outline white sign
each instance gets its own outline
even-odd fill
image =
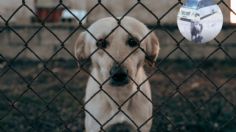
[[[177,23],[178,27],[182,35],[188,40],[197,43],[205,43],[212,40],[213,39],[219,34],[222,28],[223,24],[223,16],[221,11],[218,5],[214,4],[211,0],[187,0],[185,4],[180,9],[179,14],[178,12]]]

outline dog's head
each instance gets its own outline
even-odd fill
[[[75,54],[78,60],[82,59],[91,58],[92,63],[93,67],[97,69],[99,76],[98,80],[102,83],[109,78],[106,84],[109,86],[116,87],[128,85],[132,83],[131,78],[135,80],[137,73],[143,66],[146,59],[150,63],[155,62],[159,52],[159,43],[157,38],[154,33],[148,33],[150,32],[146,26],[142,23],[134,18],[128,17],[124,17],[120,22],[121,27],[118,24],[117,20],[111,17],[107,18],[104,18],[97,21],[88,28],[88,32],[82,32],[76,42],[75,49]]]

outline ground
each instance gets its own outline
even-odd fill
[[[236,111],[235,107],[236,103],[236,80],[235,75],[236,71],[235,62],[231,61],[224,61],[210,60],[200,66],[200,70],[194,69],[202,60],[197,60],[193,63],[186,60],[169,60],[163,61],[159,60],[160,64],[158,66],[160,69],[155,72],[149,80],[152,88],[152,96],[154,108],[153,123],[152,132],[158,131],[163,132],[167,131],[200,132],[220,131],[231,132],[236,131]],[[88,75],[86,72],[82,71],[75,75],[78,70],[77,65],[74,61],[57,60],[49,63],[45,66],[40,62],[22,61],[13,62],[10,69],[6,64],[1,63],[0,70],[0,131],[13,132],[17,131],[22,132],[33,132],[37,131],[42,132],[55,132],[68,131],[79,132],[84,130],[84,113],[82,110],[84,92]],[[152,74],[155,68],[147,67],[148,74]]]

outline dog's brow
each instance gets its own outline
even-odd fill
[[[97,40],[106,39],[112,35],[109,36],[109,34],[104,33],[100,35],[98,35]]]
[[[136,38],[139,42],[140,41],[140,37],[139,39],[138,35],[133,34],[129,34],[126,39],[132,38]]]
[[[99,37],[98,36],[97,41],[102,40],[103,40],[107,37]]]

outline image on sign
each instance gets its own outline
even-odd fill
[[[211,2],[212,1],[198,0],[199,1],[192,0],[188,0],[181,8],[178,15],[177,22],[180,31],[185,38],[196,43],[204,43],[210,41],[216,37],[221,30],[223,23],[223,16],[221,11],[219,7]]]

